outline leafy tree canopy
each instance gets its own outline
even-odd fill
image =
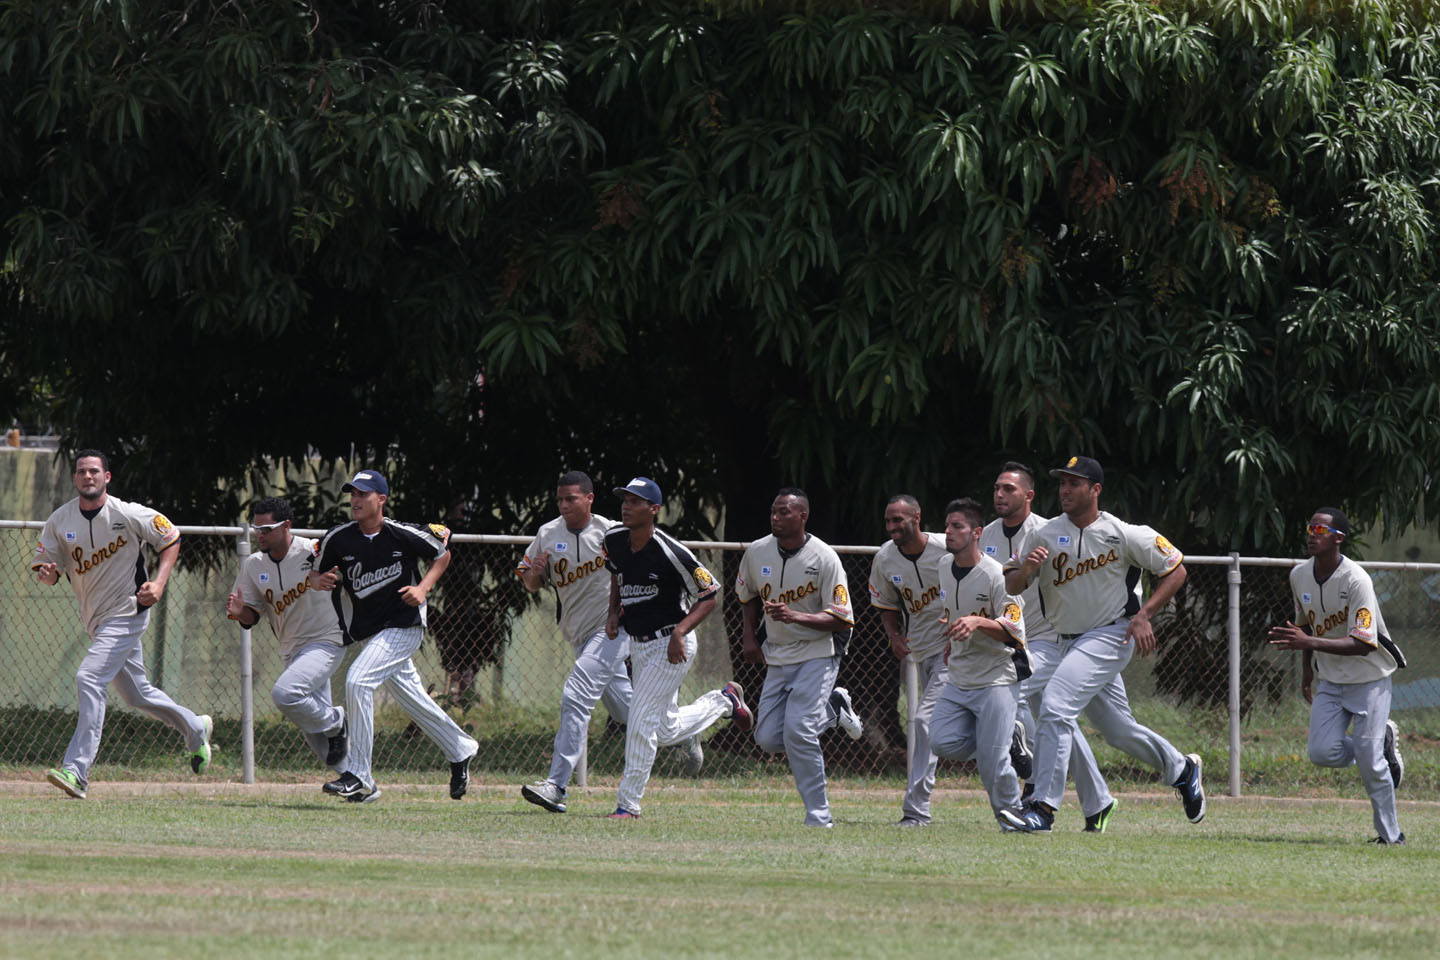
[[[242,506],[217,488],[272,458],[393,458],[417,511],[468,505],[471,528],[513,530],[548,512],[546,491],[564,466],[586,466],[606,486],[645,471],[678,495],[686,533],[713,532],[704,504],[727,506],[731,538],[760,534],[770,494],[784,480],[811,488],[822,535],[874,540],[884,496],[905,488],[932,510],[957,493],[985,494],[999,461],[1014,456],[1044,467],[1079,451],[1101,458],[1111,476],[1104,504],[1160,525],[1190,550],[1294,547],[1299,519],[1318,503],[1341,501],[1356,519],[1402,526],[1440,505],[1429,478],[1440,444],[1440,295],[1435,280],[1440,178],[1440,28],[1429,5],[1393,2],[791,3],[387,3],[0,0],[0,400],[15,410],[30,404],[74,442],[122,451],[131,480],[187,518],[234,519]]]

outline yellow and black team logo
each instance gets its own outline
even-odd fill
[[[431,523],[428,528],[432,535],[444,542],[448,542],[451,532],[448,527],[441,524]]]
[[[694,578],[697,584],[703,589],[707,589],[713,585],[713,579],[709,572],[702,566],[697,566],[694,571]]]
[[[848,606],[848,591],[844,585],[837,584],[833,590],[832,599],[835,604],[841,606]]]
[[[1357,627],[1362,630],[1367,630],[1371,629],[1373,621],[1371,612],[1366,608],[1361,608],[1357,611],[1355,622]]]
[[[1174,547],[1167,538],[1162,535],[1157,535],[1155,539],[1155,546],[1163,555],[1168,556],[1174,553]]]
[[[1076,465],[1078,461],[1078,457],[1072,456],[1068,461],[1066,465],[1067,468],[1071,468]]]
[[[1022,616],[1022,612],[1020,606],[1012,602],[1005,604],[1002,615],[1004,619],[1017,624],[1021,622]]]
[[[156,532],[163,536],[169,533],[173,528],[171,522],[162,514],[157,513],[152,521],[152,525]]]

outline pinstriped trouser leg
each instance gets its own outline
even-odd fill
[[[554,742],[553,756],[548,781],[564,790],[567,786],[587,741],[588,727],[596,702],[604,697],[612,716],[623,723],[627,721],[631,696],[630,684],[624,665],[628,644],[624,632],[610,639],[603,628],[585,640],[577,654],[576,661],[564,684],[561,703],[561,716]],[[624,695],[623,712],[617,714],[610,697]]]

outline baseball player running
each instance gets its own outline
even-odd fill
[[[89,771],[98,752],[106,711],[106,687],[113,681],[126,703],[175,729],[185,736],[192,772],[203,775],[211,762],[211,716],[197,715],[151,684],[144,666],[142,640],[151,609],[161,598],[179,554],[180,533],[162,513],[109,495],[107,490],[111,477],[107,456],[98,450],[77,451],[72,480],[79,495],[52,513],[42,531],[31,566],[39,582],[53,587],[63,574],[69,580],[91,643],[76,675],[79,720],[60,767],[47,770],[47,780],[73,798],[86,798]],[[141,544],[148,543],[158,552],[158,566],[154,578],[147,576]]]
[[[478,751],[478,743],[464,732],[427,694],[411,658],[423,641],[427,595],[449,565],[449,530],[438,523],[423,527],[399,523],[383,515],[389,489],[386,479],[376,470],[360,470],[341,490],[350,494],[353,521],[330,529],[319,542],[317,559],[308,579],[311,588],[329,591],[342,584],[352,608],[348,624],[341,623],[351,639],[366,644],[347,670],[346,691],[349,741],[345,773],[321,789],[350,802],[372,802],[382,793],[372,777],[374,692],[382,683],[416,725],[440,747],[450,764],[450,797],[459,800],[468,790],[470,760]],[[419,573],[419,561],[429,563],[423,578]]]
[[[963,761],[974,758],[996,818],[1006,830],[1023,829],[1020,783],[1010,757],[1021,684],[1030,674],[1021,597],[1008,592],[1001,564],[980,553],[979,540],[984,518],[979,503],[968,497],[951,501],[946,507],[945,546],[949,552],[936,561],[936,574],[941,586],[940,603],[946,643],[947,678],[934,709],[931,740],[938,756]]]
[[[278,710],[300,729],[308,746],[323,764],[339,773],[344,769],[348,737],[344,709],[332,704],[330,680],[343,659],[344,636],[340,627],[339,594],[325,595],[310,589],[308,578],[318,551],[318,541],[292,535],[292,509],[285,499],[270,497],[256,502],[249,526],[256,532],[258,551],[245,558],[226,604],[226,615],[248,629],[264,618],[279,643],[285,667],[270,692]]]
[[[534,593],[548,582],[556,591],[561,632],[575,652],[576,660],[562,691],[560,724],[555,738],[552,762],[548,778],[520,788],[523,798],[557,814],[566,811],[566,790],[577,761],[585,748],[589,722],[596,703],[603,699],[609,714],[623,725],[628,719],[633,687],[625,667],[627,648],[618,635],[611,637],[605,629],[609,611],[609,577],[600,575],[605,568],[604,534],[614,523],[592,512],[595,491],[590,476],[574,470],[559,478],[556,495],[560,516],[541,527],[516,568],[527,591]],[[705,755],[694,736],[681,745],[688,750],[687,775],[699,774]]]
[[[770,508],[771,535],[749,544],[740,562],[736,586],[744,617],[742,656],[749,662],[767,665],[755,730],[755,742],[767,753],[785,753],[806,811],[805,826],[832,828],[824,761],[818,735],[839,721],[853,738],[862,733],[858,718],[840,716],[849,709],[848,697],[835,684],[853,619],[844,569],[834,549],[804,529],[809,515],[809,498],[797,487],[781,488]],[[757,636],[762,617],[766,633],[763,648]]]
[[[1026,465],[1011,460],[1003,464],[993,486],[993,503],[997,518],[986,526],[980,535],[980,552],[1002,564],[1014,558],[1025,537],[1049,521],[1032,511],[1035,488],[1033,471]],[[1058,634],[1045,617],[1037,583],[1032,583],[1022,592],[1026,645],[1032,668],[1031,676],[1021,682],[1017,714],[1025,733],[1020,737],[1034,743],[1036,735],[1034,716],[1039,715],[1044,688],[1062,656]],[[1074,780],[1087,832],[1105,832],[1116,805],[1084,735],[1077,725],[1075,729],[1068,774]],[[1012,763],[1023,753],[1025,763],[1014,763],[1021,779],[1028,779],[1032,773],[1030,752],[1012,744]],[[1025,784],[1021,797],[1027,800],[1034,790],[1033,781]]]
[[[1402,782],[1404,767],[1398,748],[1398,728],[1389,718],[1393,671],[1407,665],[1403,654],[1388,635],[1370,575],[1340,552],[1349,531],[1348,516],[1336,507],[1320,507],[1306,526],[1309,559],[1291,569],[1290,582],[1296,610],[1295,621],[1269,629],[1270,643],[1280,649],[1303,650],[1302,693],[1311,706],[1308,746],[1311,762],[1328,768],[1356,765],[1371,801],[1376,835],[1370,842],[1382,845],[1403,845],[1407,841],[1398,824],[1395,791]]]
[[[1039,597],[1044,613],[1061,636],[1061,658],[1042,694],[1036,750],[1035,792],[1024,810],[1025,831],[1049,832],[1063,793],[1079,713],[1083,710],[1109,743],[1160,771],[1179,793],[1188,820],[1198,824],[1206,814],[1200,755],[1181,755],[1169,741],[1137,722],[1131,713],[1121,673],[1137,649],[1145,657],[1156,648],[1150,618],[1174,596],[1187,577],[1182,554],[1151,527],[1125,523],[1098,509],[1105,475],[1100,464],[1089,457],[1073,457],[1050,474],[1059,480],[1059,497],[1064,515],[1052,519],[1027,534],[1016,555],[1006,563],[1006,588],[1018,595],[1039,575]],[[1143,606],[1132,590],[1141,567],[1159,579]]]
[[[934,787],[937,759],[930,746],[930,723],[935,704],[946,681],[945,658],[947,644],[940,616],[940,560],[949,558],[945,536],[921,531],[921,508],[916,498],[902,493],[889,499],[884,510],[884,526],[890,538],[873,557],[868,585],[872,604],[880,613],[883,627],[895,657],[913,662],[917,667],[919,695],[911,726],[914,732],[908,780],[899,827],[927,826],[931,823],[930,798]]]
[[[612,575],[606,633],[628,647],[634,671],[633,692],[627,728],[624,772],[619,785],[617,807],[610,819],[639,819],[641,803],[658,745],[673,745],[695,737],[723,717],[732,717],[743,732],[754,725],[740,685],[732,681],[721,689],[709,691],[685,707],[678,707],[678,691],[693,662],[697,647],[696,627],[716,608],[719,589],[712,575],[683,545],[655,525],[662,499],[660,487],[648,477],[637,477],[613,491],[622,497],[621,524],[610,529],[605,536],[606,564]]]

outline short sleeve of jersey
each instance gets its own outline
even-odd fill
[[[1378,645],[1377,616],[1378,603],[1372,580],[1368,577],[1352,578],[1350,604],[1353,611],[1348,636],[1375,649]]]
[[[142,505],[132,503],[127,505],[127,516],[138,531],[141,539],[150,544],[158,551],[166,548],[180,539],[180,532],[164,514]]]
[[[828,601],[824,610],[848,626],[853,626],[854,619],[848,591],[848,583],[840,558],[832,551],[827,551],[828,555],[825,559],[821,577],[822,594]]]
[[[1127,549],[1133,562],[1159,578],[1167,575],[1183,562],[1183,554],[1164,537],[1149,526],[1122,524]]]
[[[515,573],[520,574],[531,569],[534,558],[538,556],[542,551],[541,538],[537,535],[525,549],[522,559],[517,564]],[[541,570],[542,576],[549,571]]]
[[[742,603],[746,603],[758,597],[759,593],[756,587],[756,577],[752,559],[755,552],[748,548],[741,558],[735,584],[735,593],[738,600]]]
[[[66,556],[61,549],[57,532],[57,528],[53,516],[45,525],[36,544],[30,568],[34,569],[45,563],[56,563],[62,571],[66,569]]]
[[[259,612],[263,610],[264,602],[259,589],[251,572],[251,567],[248,562],[243,564],[237,578],[234,589],[239,595],[243,605]]]
[[[1022,598],[1008,593],[1005,584],[1003,571],[997,565],[993,570],[991,578],[991,596],[1000,598],[995,607],[995,619],[1011,638],[1021,643],[1025,642],[1025,634]]]
[[[717,593],[719,586],[712,574],[704,565],[699,562],[692,552],[676,541],[672,543],[676,557],[684,566],[689,584],[695,595],[696,601],[705,599]]]
[[[883,553],[877,553],[872,559],[868,584],[871,605],[878,609],[895,611],[899,610],[901,601],[897,588],[884,573]]]
[[[338,566],[340,552],[335,546],[336,534],[340,527],[334,527],[321,536],[317,549],[317,558],[313,569],[319,572],[326,572]]]
[[[395,523],[396,530],[409,541],[423,559],[434,560],[447,553],[451,532],[448,527],[438,523],[431,523],[423,526],[404,523]]]
[[[623,545],[628,551],[628,529],[622,526],[618,526],[606,532],[604,537],[605,567],[612,573],[618,575],[621,571],[612,558],[620,553]]]

